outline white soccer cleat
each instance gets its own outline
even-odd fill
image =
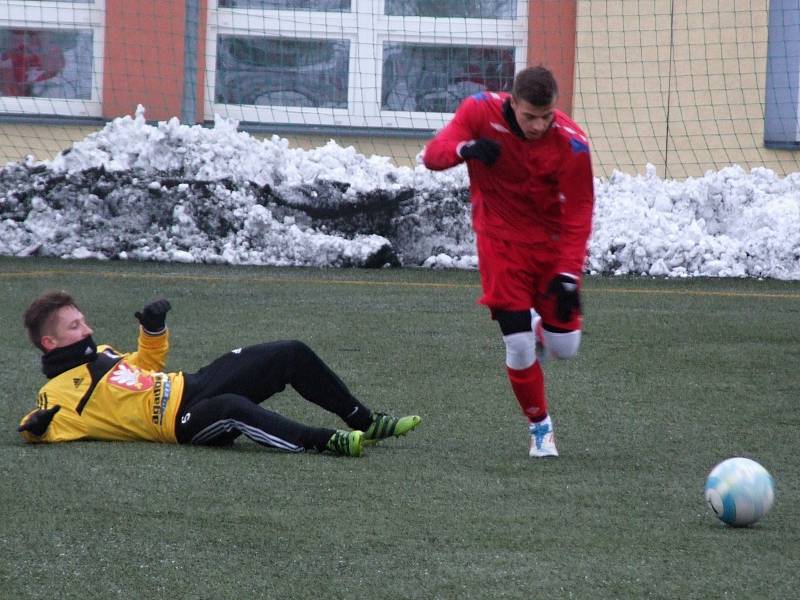
[[[530,424],[529,428],[530,436],[529,456],[537,458],[554,457],[558,457],[558,452],[555,443],[555,438],[551,420],[548,416],[546,419],[540,422]]]

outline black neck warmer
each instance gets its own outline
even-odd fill
[[[41,359],[42,363],[42,371],[48,378],[52,378],[68,370],[85,363],[92,362],[97,358],[97,347],[92,337],[88,335],[86,338],[67,346],[57,348],[43,355]]]
[[[509,98],[503,103],[503,115],[512,132],[519,138],[526,139],[524,134],[516,119],[514,112],[511,106],[511,99]]]

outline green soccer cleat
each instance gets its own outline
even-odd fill
[[[373,444],[380,440],[390,437],[396,437],[403,436],[417,427],[421,421],[421,417],[414,415],[397,418],[383,413],[373,413],[372,418],[372,424],[368,427],[364,433],[364,442],[368,444]]]
[[[364,433],[357,430],[351,431],[337,430],[328,441],[326,445],[326,450],[338,455],[344,456],[357,457],[361,456],[363,452],[362,442],[364,437]]]

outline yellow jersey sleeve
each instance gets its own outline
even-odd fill
[[[163,333],[156,335],[150,335],[145,333],[143,328],[139,326],[138,347],[137,351],[126,356],[126,360],[129,364],[134,365],[145,370],[157,372],[164,370],[169,349],[169,331],[167,328]]]

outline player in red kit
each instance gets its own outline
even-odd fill
[[[566,114],[554,108],[558,88],[551,71],[541,66],[524,69],[516,75],[511,93],[482,92],[464,100],[451,120],[424,149],[424,164],[431,170],[444,170],[466,161],[470,180],[472,215],[483,294],[478,301],[490,309],[492,318],[499,323],[506,349],[506,367],[512,390],[529,423],[531,457],[558,457],[547,400],[541,363],[544,357],[567,358],[575,356],[580,345],[582,320],[580,296],[582,274],[591,227],[594,199],[593,177],[587,136]]]

